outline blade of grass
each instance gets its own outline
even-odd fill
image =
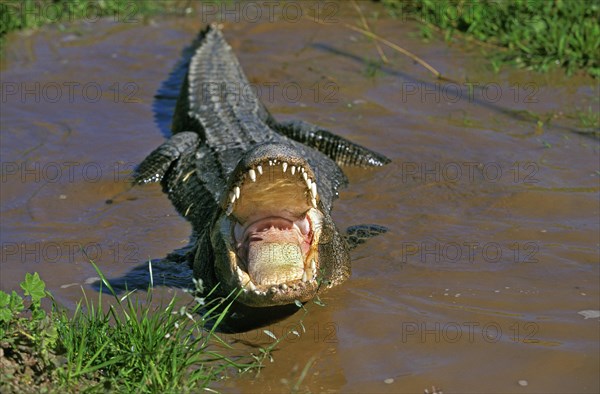
[[[351,2],[353,6],[359,15],[362,24],[365,30],[372,32],[371,31],[371,30],[361,8],[358,5],[355,0],[352,0]],[[390,63],[378,42],[376,41],[375,40],[375,45],[379,55],[384,64]]]

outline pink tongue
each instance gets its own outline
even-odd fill
[[[291,230],[293,226],[292,222],[281,217],[269,217],[264,219],[259,220],[253,223],[246,229],[244,233],[245,237],[254,235],[256,233],[261,233],[272,228],[282,230]]]
[[[310,231],[310,224],[307,217],[293,221],[282,217],[268,217],[256,221],[252,223],[244,230],[243,226],[239,223],[236,224],[235,229],[235,238],[238,243],[246,242],[253,236],[263,232],[272,228],[280,230],[282,233],[291,230],[295,227],[300,233],[299,235],[307,236]]]

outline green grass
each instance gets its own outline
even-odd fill
[[[149,1],[139,1],[137,5],[132,5],[132,1],[122,0],[94,1],[71,0],[67,1],[33,0],[9,0],[0,3],[0,36],[15,30],[38,27],[46,24],[66,22],[86,18],[90,19],[98,17],[114,15],[133,15],[137,12],[145,13],[159,9],[160,5]]]
[[[578,121],[578,126],[584,129],[600,129],[600,115],[598,112],[598,108],[597,104],[594,106],[590,105],[584,109],[576,109],[575,116]]]
[[[544,72],[556,67],[563,67],[569,75],[579,70],[600,78],[600,5],[597,1],[575,0],[523,0],[499,1],[479,0],[382,0],[391,15],[402,19],[411,18],[424,22],[423,37],[431,37],[431,29],[440,29],[449,40],[456,31],[483,43],[490,48],[491,63],[495,70],[500,62],[513,64],[517,66]]]
[[[577,0],[512,0],[508,1],[476,0],[381,0],[391,15],[404,19],[411,18],[424,22],[421,34],[426,38],[431,37],[433,29],[440,29],[448,40],[456,33],[463,34],[489,46],[490,64],[496,72],[501,64],[510,63],[520,67],[543,71],[562,66],[569,75],[581,70],[595,77],[600,77],[600,14],[600,5],[597,1]],[[35,28],[46,24],[70,22],[79,19],[93,19],[104,16],[111,16],[122,22],[141,20],[146,16],[158,13],[184,13],[192,6],[185,0],[154,1],[150,0],[133,1],[129,0],[8,0],[0,3],[0,44],[7,32],[29,28]]]
[[[149,15],[160,13],[185,13],[189,3],[183,0],[92,0],[3,0],[0,4],[0,43],[2,43],[6,34],[12,31],[34,28],[55,23],[60,25],[82,19],[92,21],[96,20],[101,17],[111,17],[116,21],[126,23],[139,22]]]
[[[197,298],[187,305],[178,308],[176,298],[171,299],[166,306],[152,307],[152,288],[142,301],[132,291],[119,298],[99,269],[94,265],[104,284],[113,295],[115,301],[103,308],[101,295],[95,303],[85,298],[71,316],[56,303],[37,274],[27,274],[21,285],[25,299],[15,291],[10,294],[0,291],[0,360],[2,367],[0,374],[0,392],[26,392],[34,387],[36,392],[106,391],[147,393],[194,392],[210,388],[211,384],[227,376],[229,372],[239,373],[259,369],[279,340],[257,355],[248,354],[243,357],[228,357],[222,354],[235,352],[215,332],[235,298],[233,293],[228,298],[205,303],[205,299]],[[53,310],[48,314],[40,305],[49,300]]]

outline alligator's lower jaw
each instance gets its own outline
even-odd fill
[[[240,238],[240,224],[223,216],[220,234],[224,239],[228,250],[228,266],[223,274],[230,277],[229,283],[243,291],[244,299],[256,299],[256,304],[261,306],[291,303],[296,300],[306,301],[315,295],[318,285],[319,256],[318,247],[322,215],[317,209],[309,209],[302,218],[293,221],[279,217],[271,217],[259,220],[246,227]],[[238,233],[236,238],[236,227]]]
[[[252,291],[245,287],[242,290],[237,299],[239,302],[252,307],[264,307],[291,304],[297,301],[304,303],[314,298],[319,288],[318,282],[300,282],[288,285],[284,284],[277,286],[273,286],[265,292],[261,291]]]

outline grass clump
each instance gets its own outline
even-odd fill
[[[559,66],[565,69],[568,74],[581,70],[595,77],[600,77],[600,6],[599,2],[580,0],[518,0],[501,2],[488,0],[469,1],[461,0],[382,0],[390,12],[394,17],[416,19],[426,24],[423,33],[426,37],[431,35],[431,28],[441,29],[449,39],[454,32],[460,32],[479,41],[489,44],[494,47],[495,54],[492,60],[495,69],[500,62],[508,62],[518,66],[541,71],[545,71]]]
[[[107,0],[103,1],[83,0],[61,0],[57,1],[47,0],[9,0],[0,3],[0,36],[11,31],[37,27],[52,23],[71,22],[78,19],[87,19],[91,20],[106,16],[115,16],[119,18],[131,18],[163,9],[160,3],[146,0],[135,2],[127,0]]]
[[[120,298],[94,264],[104,283],[116,300],[103,312],[101,297],[94,303],[85,298],[83,304],[79,303],[72,317],[57,305],[37,273],[27,275],[21,286],[25,299],[14,291],[10,294],[0,291],[0,392],[24,392],[105,391],[151,393],[198,391],[225,377],[230,370],[243,372],[259,367],[262,359],[248,355],[246,359],[226,357],[222,353],[230,346],[218,337],[215,331],[231,306],[234,296],[205,303],[204,299],[197,298],[189,304],[178,308],[175,297],[164,307],[151,307],[152,289],[148,291],[142,306],[138,305],[139,299],[130,292]],[[47,298],[52,304],[52,311],[46,314],[40,303]]]
[[[149,15],[160,13],[186,13],[190,6],[189,2],[181,0],[167,0],[163,1],[147,0],[19,0],[3,0],[0,4],[0,44],[8,32],[25,29],[35,28],[45,25],[55,23],[61,24],[78,20],[96,21],[102,17],[111,17],[115,22],[130,23],[140,22]]]

